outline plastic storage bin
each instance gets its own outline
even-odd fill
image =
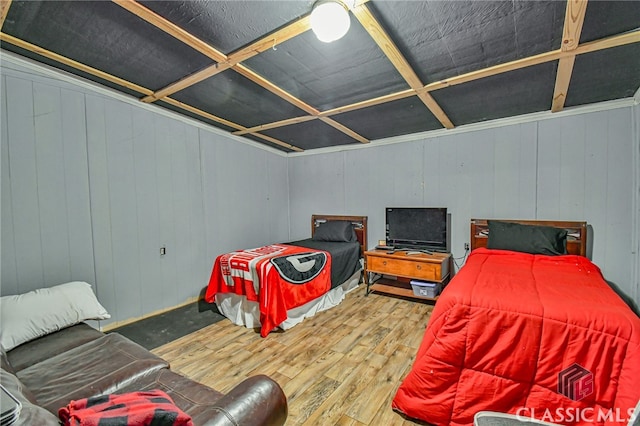
[[[441,288],[441,284],[415,280],[411,280],[410,282],[415,296],[428,297],[434,298],[440,294]]]

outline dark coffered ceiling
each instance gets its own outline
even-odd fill
[[[1,48],[93,81],[135,97],[286,152],[362,143],[377,139],[446,128],[541,111],[558,111],[571,107],[634,96],[640,85],[640,1],[546,1],[514,0],[510,1],[348,0],[352,27],[344,38],[329,44],[317,40],[308,24],[313,1],[200,1],[15,1],[1,0]]]

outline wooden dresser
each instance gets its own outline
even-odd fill
[[[420,253],[414,254],[410,251],[397,251],[393,253],[383,250],[371,250],[365,252],[367,285],[367,293],[376,292],[418,299],[437,300],[437,296],[433,298],[415,295],[409,280],[414,279],[444,285],[449,281],[451,266],[451,253],[436,253],[430,254]],[[375,276],[381,277],[374,280]]]

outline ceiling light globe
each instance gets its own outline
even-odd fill
[[[344,5],[338,1],[332,0],[318,2],[314,7],[310,17],[311,27],[317,38],[321,41],[328,43],[339,39],[346,34],[350,26],[350,19],[348,11]]]

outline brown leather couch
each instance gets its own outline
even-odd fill
[[[269,377],[260,375],[247,379],[239,384],[227,394],[223,394],[174,372],[170,370],[168,363],[132,341],[116,333],[105,334],[82,323],[45,336],[19,346],[6,353],[2,353],[2,369],[0,383],[22,402],[21,415],[16,425],[58,425],[58,409],[67,405],[70,401],[105,394],[160,389],[167,393],[179,408],[191,416],[195,425],[219,426],[234,425],[284,425],[287,415],[287,400],[280,386]]]

